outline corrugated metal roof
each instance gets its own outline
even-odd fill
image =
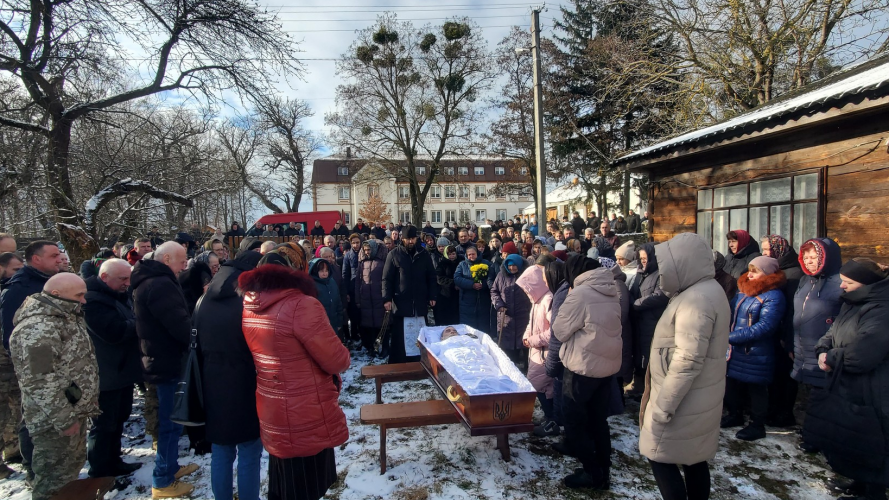
[[[889,93],[889,54],[844,69],[836,73],[747,112],[705,128],[693,131],[633,152],[616,160],[613,165],[618,165],[676,148],[680,146],[696,142],[713,142],[756,129],[755,125],[775,120],[800,111],[817,111],[862,93],[884,88]]]

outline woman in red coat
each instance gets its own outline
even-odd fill
[[[256,399],[262,443],[270,455],[269,472],[269,500],[320,499],[337,478],[333,448],[348,441],[347,420],[338,403],[341,381],[339,374],[350,366],[350,355],[331,327],[323,307],[315,297],[316,289],[311,277],[305,272],[304,255],[302,259],[288,259],[292,267],[269,262],[239,276],[238,284],[244,295],[243,331],[256,365],[257,377]]]

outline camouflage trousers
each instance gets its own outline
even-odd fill
[[[32,462],[32,467],[35,477],[32,483],[32,500],[48,500],[70,481],[76,480],[86,461],[87,456],[86,447],[86,436],[88,427],[87,418],[81,418],[79,432],[72,436],[62,436],[56,429],[50,429],[31,435],[34,446]]]
[[[146,433],[151,436],[153,440],[156,440],[158,435],[158,408],[159,406],[157,392],[157,387],[153,384],[145,383],[146,390],[144,394],[143,409],[143,417],[146,423],[145,429]]]
[[[17,447],[18,428],[22,417],[21,412],[21,394],[11,359],[7,354],[0,349],[0,452]],[[2,463],[2,457],[0,457],[0,463]]]

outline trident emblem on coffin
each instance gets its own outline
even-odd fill
[[[504,421],[510,416],[512,403],[510,402],[502,401],[498,403],[494,403],[493,414],[494,419],[498,421]]]

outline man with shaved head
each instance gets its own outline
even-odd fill
[[[178,443],[183,427],[170,420],[177,386],[180,379],[183,362],[190,342],[191,322],[188,306],[178,280],[178,275],[186,267],[187,257],[185,248],[175,242],[167,242],[157,247],[151,259],[144,258],[135,265],[131,277],[131,283],[136,321],[136,333],[140,342],[142,369],[145,381],[156,386],[158,404],[157,417],[158,423],[157,448],[152,483],[152,498],[170,498],[188,495],[194,487],[178,479],[193,473],[199,468],[195,463],[180,467],[178,461]]]
[[[86,430],[87,418],[98,415],[98,369],[93,348],[81,312],[87,290],[82,279],[71,273],[59,273],[48,279],[41,292],[28,297],[14,316],[15,327],[9,341],[11,355],[22,394],[22,408],[33,445],[31,465],[33,471],[32,500],[48,500],[66,484],[76,479],[86,459]]]
[[[95,349],[99,370],[99,391],[98,404],[102,413],[91,421],[87,444],[90,477],[119,476],[128,475],[140,468],[141,464],[125,463],[121,458],[121,438],[124,426],[132,411],[134,385],[142,380],[141,354],[136,329],[136,319],[128,293],[132,269],[128,262],[122,259],[113,258],[102,263],[98,275],[86,279],[86,303],[83,308],[85,321]]]

